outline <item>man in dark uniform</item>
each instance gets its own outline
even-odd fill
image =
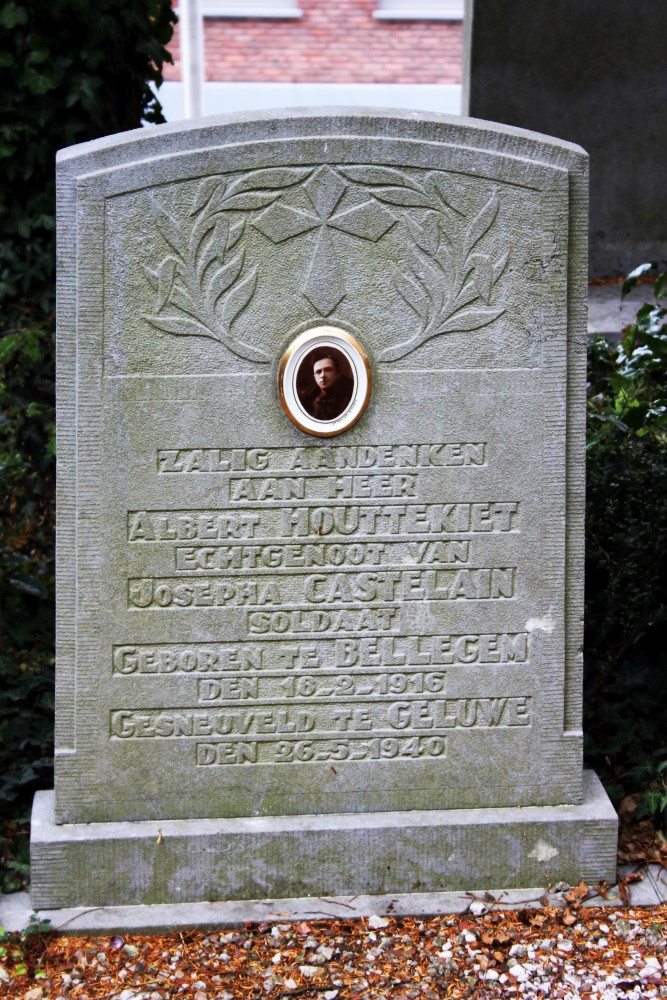
[[[330,355],[324,355],[313,363],[313,375],[317,388],[304,400],[304,406],[311,416],[324,421],[334,419],[343,413],[347,407],[352,397],[354,386],[353,380],[340,371],[337,360]]]

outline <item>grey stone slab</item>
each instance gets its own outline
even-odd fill
[[[616,284],[589,286],[588,297],[588,334],[596,334],[613,339],[619,339],[623,329],[634,321],[638,310],[642,304],[654,301],[652,284],[637,285],[625,299],[621,300],[621,284]]]
[[[544,886],[520,890],[500,889],[471,892],[396,893],[373,896],[360,895],[339,897],[304,897],[296,899],[272,899],[128,906],[80,907],[41,910],[37,915],[43,920],[49,920],[57,934],[112,934],[120,931],[140,933],[163,933],[180,929],[234,927],[250,922],[340,919],[362,919],[375,914],[385,916],[428,916],[468,912],[472,904],[490,909],[506,910],[563,905],[563,892],[556,893]],[[28,892],[0,896],[0,925],[9,931],[18,931],[27,926],[33,910]],[[659,866],[650,866],[642,873],[660,888],[653,894],[642,891],[642,883],[632,883],[628,888],[630,907],[654,906],[667,900],[665,873]],[[615,884],[609,888],[605,896],[592,896],[583,902],[584,907],[618,908],[625,905]]]
[[[667,97],[667,77],[663,70],[665,38],[664,26],[656,21],[656,7],[650,3],[633,4],[631,12],[625,0],[587,0],[564,8],[550,3],[507,3],[502,0],[466,0],[464,30],[463,113],[552,134],[582,144],[591,157],[590,270],[591,277],[623,276],[643,261],[657,261],[663,270],[667,264],[664,221],[667,216],[667,192],[664,182],[664,146],[658,121]]]
[[[533,885],[548,877],[606,879],[613,870],[615,817],[599,785],[583,782],[581,717],[587,158],[579,147],[516,129],[428,114],[332,109],[237,115],[143,130],[61,151],[59,162],[57,718],[55,800],[36,800],[32,841],[33,898],[40,907],[444,890]]]
[[[654,887],[659,902],[667,902],[667,872],[664,867],[656,864],[650,864],[647,870],[647,876],[651,881]]]
[[[387,894],[377,896],[307,897],[295,899],[272,899],[128,906],[80,907],[40,910],[38,916],[43,920],[49,920],[57,934],[110,934],[120,931],[140,933],[163,933],[180,929],[232,927],[249,922],[364,918],[374,914],[399,916],[444,914],[466,912],[474,900],[488,894],[442,893]],[[32,912],[28,893],[0,896],[0,925],[11,931],[24,929]],[[546,890],[536,888],[524,890],[498,890],[492,894],[501,908],[539,906]]]
[[[576,883],[578,879],[614,881],[616,816],[596,776],[587,771],[585,800],[581,806],[532,807],[479,810],[438,810],[313,816],[90,824],[54,824],[52,793],[38,793],[33,812],[31,842],[32,878],[31,897],[35,908],[186,902],[258,898],[268,893],[278,897],[364,895],[381,895],[388,885],[396,894],[429,891],[477,891],[500,885],[517,889],[536,884]]]
[[[21,893],[0,894],[0,927],[10,932],[20,930],[28,926],[30,916],[34,912],[28,892],[19,892]]]
[[[618,871],[619,877],[624,878],[631,874],[640,876],[639,880],[628,883],[626,887],[630,904],[636,906],[651,906],[658,905],[662,900],[655,881],[648,868],[640,869],[635,865],[620,865]]]

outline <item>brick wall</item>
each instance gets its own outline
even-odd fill
[[[206,81],[437,84],[458,84],[461,80],[462,26],[460,22],[426,21],[380,21],[372,18],[376,0],[300,0],[303,16],[299,19],[205,19],[205,39]],[[180,80],[178,34],[178,25],[170,49],[176,64],[166,69],[165,80]]]

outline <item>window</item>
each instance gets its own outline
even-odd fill
[[[379,0],[377,8],[373,13],[374,18],[386,20],[463,20],[463,0]]]
[[[302,12],[299,7],[298,0],[200,0],[201,8],[201,13],[204,17],[233,18],[298,18],[302,16]]]

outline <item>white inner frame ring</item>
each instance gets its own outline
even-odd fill
[[[372,387],[372,375],[369,361],[361,344],[347,331],[331,326],[319,326],[310,329],[301,334],[289,345],[280,362],[278,377],[279,398],[284,411],[293,424],[306,433],[321,437],[330,437],[340,434],[357,423],[368,405]],[[353,379],[352,397],[340,415],[328,420],[317,419],[306,410],[299,396],[297,381],[303,360],[313,350],[324,350],[332,348],[341,353],[349,364]]]

